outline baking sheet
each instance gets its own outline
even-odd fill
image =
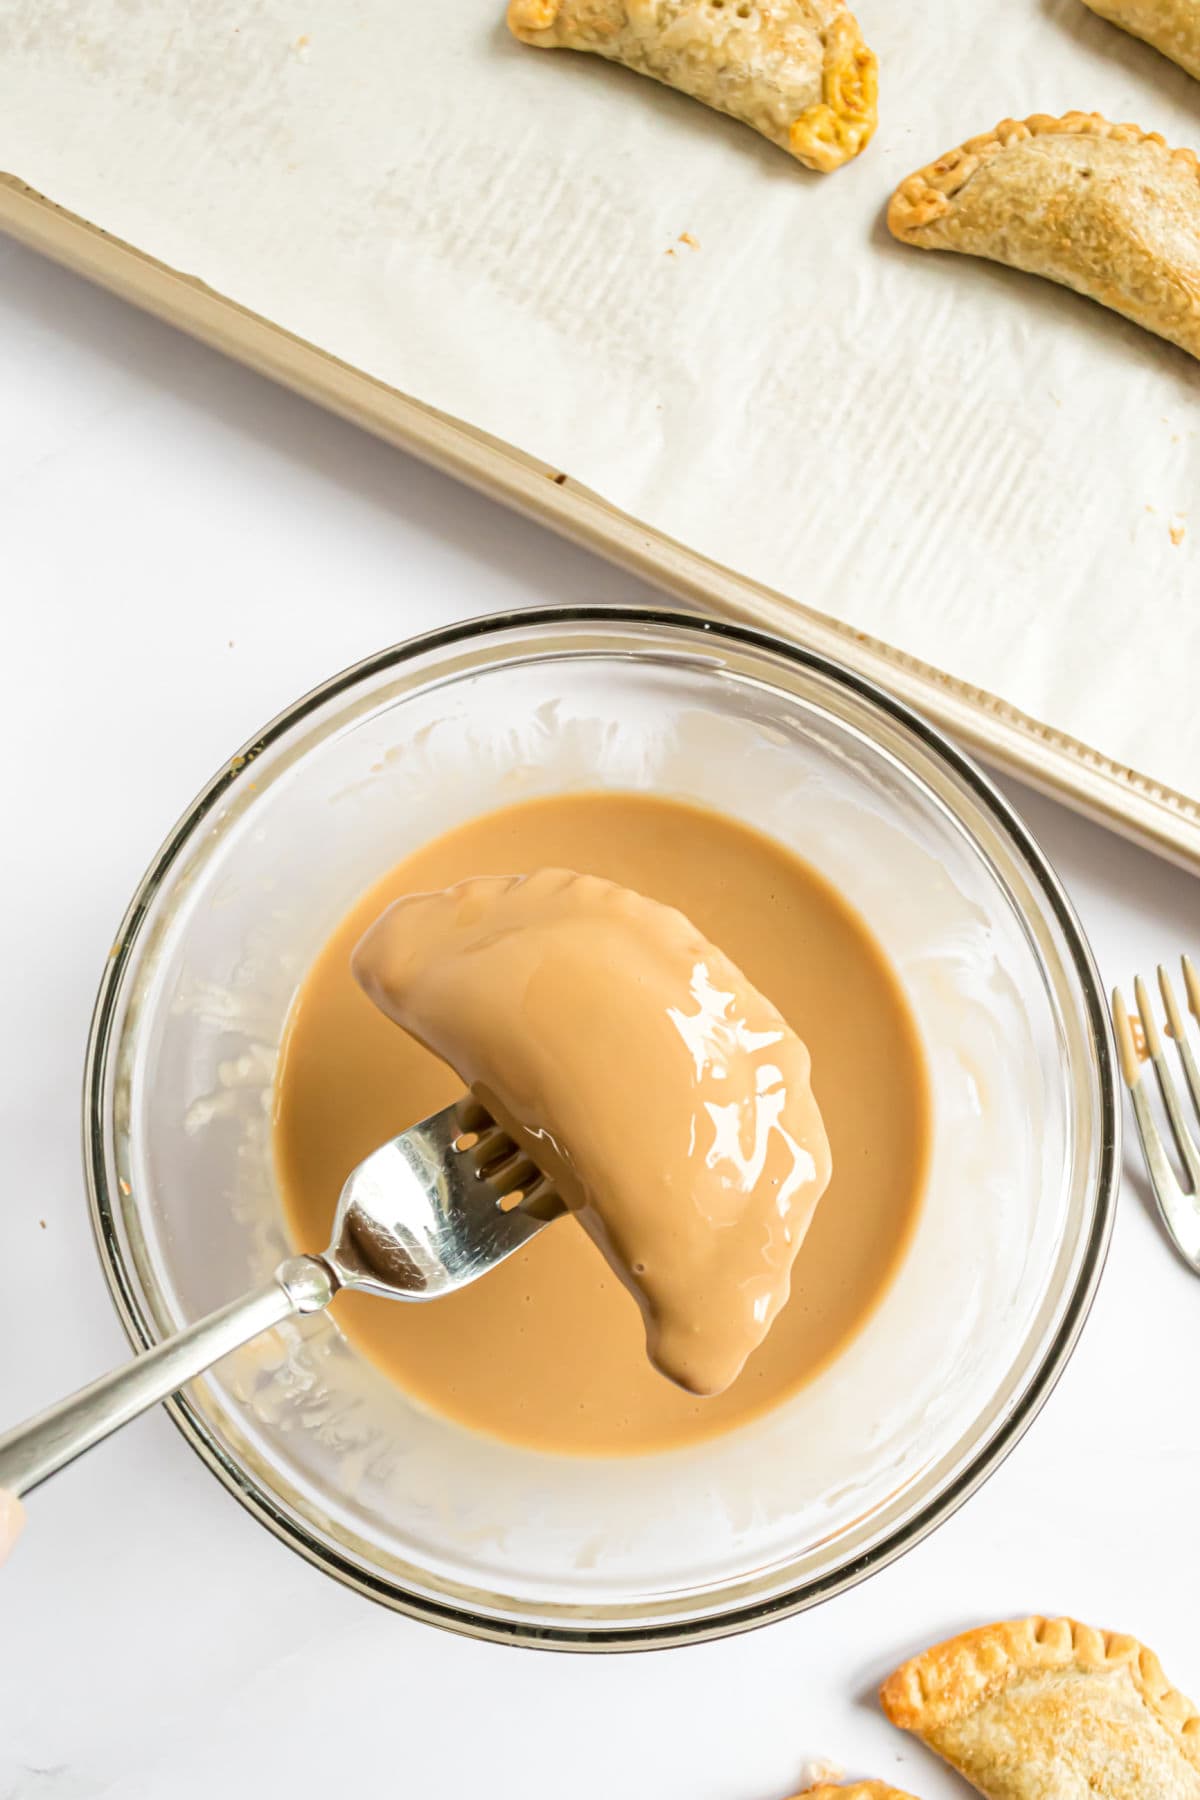
[[[1085,302],[1004,270],[903,250],[886,239],[880,210],[901,174],[1006,113],[1093,107],[1200,143],[1200,86],[1069,0],[1014,0],[991,11],[935,0],[915,12],[865,0],[858,10],[882,62],[882,129],[863,159],[833,177],[811,176],[744,129],[594,59],[531,52],[507,39],[495,0],[460,0],[452,7],[267,0],[261,5],[16,4],[0,4],[0,166],[79,219],[63,219],[9,182],[0,209],[11,228],[304,387],[696,596],[838,644],[982,748],[1179,855],[1200,855],[1200,714],[1190,694],[1200,659],[1200,609],[1192,595],[1199,372],[1189,359]],[[255,334],[278,327],[270,355]]]

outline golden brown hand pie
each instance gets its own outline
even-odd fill
[[[1132,1637],[1102,1632],[1066,1619],[1035,1618],[988,1626],[957,1637],[908,1662],[885,1681],[879,1697],[890,1722],[915,1733],[992,1800],[1200,1800],[1200,1719],[1191,1703],[1170,1687],[1155,1656]]]
[[[954,250],[989,258],[1069,286],[1200,357],[1200,165],[1191,150],[1170,150],[1161,138],[1129,124],[1115,125],[1094,114],[1071,113],[1061,118],[1038,115],[1021,122],[1006,119],[992,133],[970,140],[904,181],[892,196],[887,221],[896,238],[922,248]]]
[[[795,1800],[914,1800],[914,1797],[883,1782],[877,1781],[865,1781],[842,1784],[821,1784],[803,1791]]]
[[[507,17],[511,31],[525,43],[594,52],[668,85],[746,123],[814,169],[829,172],[857,155],[870,140],[877,122],[877,64],[844,0],[510,0]]]
[[[1086,4],[1099,15],[1149,43],[1183,67],[1191,76],[1200,78],[1200,0],[1084,0]]]

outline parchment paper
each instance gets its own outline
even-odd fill
[[[859,16],[881,59],[881,132],[860,161],[830,177],[810,175],[744,128],[596,59],[528,50],[507,37],[500,0],[206,0],[0,0],[0,165],[62,205],[394,386],[553,463],[630,513],[706,554],[965,680],[1188,796],[1200,795],[1200,599],[1197,594],[1200,368],[1184,355],[1078,298],[1013,272],[893,245],[881,224],[888,193],[903,174],[1008,114],[1093,108],[1200,146],[1200,85],[1072,0],[860,0]]]

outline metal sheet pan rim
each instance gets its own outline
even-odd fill
[[[266,376],[563,535],[682,601],[777,632],[833,658],[923,712],[985,761],[1170,860],[1200,874],[1200,801],[1167,787],[990,695],[823,614],[819,610],[720,566],[624,513],[559,470],[415,400],[211,289],[198,278],[169,267],[56,204],[12,174],[0,172],[0,230]]]

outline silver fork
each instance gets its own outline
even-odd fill
[[[1200,1151],[1166,1058],[1146,985],[1139,976],[1134,982],[1135,1017],[1140,1030],[1140,1044],[1135,1037],[1134,1024],[1119,990],[1112,991],[1112,1014],[1123,1076],[1127,1084],[1152,1187],[1163,1224],[1177,1252],[1192,1272],[1200,1276]],[[1157,973],[1167,1029],[1180,1061],[1196,1121],[1200,1124],[1200,1070],[1187,1036],[1187,1023],[1166,969],[1160,964]],[[1181,1184],[1170,1161],[1141,1076],[1146,1060],[1153,1069],[1187,1184]],[[1189,956],[1182,957],[1182,970],[1188,1010],[1200,1024],[1200,978]]]
[[[86,1450],[206,1370],[226,1355],[292,1315],[320,1312],[343,1287],[411,1302],[434,1300],[475,1280],[529,1242],[563,1208],[554,1190],[475,1101],[467,1098],[414,1126],[369,1155],[350,1175],[340,1195],[330,1247],[322,1254],[286,1258],[267,1284],[212,1314],[0,1437],[0,1489],[20,1497]]]

